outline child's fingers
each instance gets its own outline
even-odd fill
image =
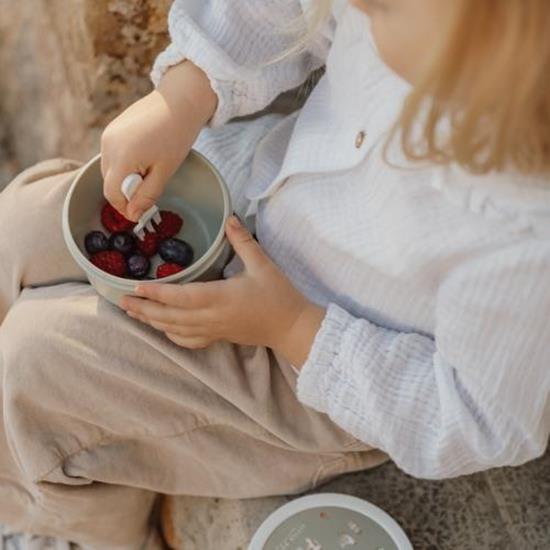
[[[105,179],[107,169],[109,165],[106,154],[102,152],[100,159],[100,165],[102,177]]]
[[[121,186],[123,179],[132,171],[127,169],[123,169],[116,167],[108,167],[104,179],[104,196],[111,205],[123,215],[127,217],[127,201],[121,190]]]
[[[164,170],[158,165],[154,165],[144,179],[142,184],[138,188],[129,203],[127,208],[129,219],[135,221],[139,219],[141,215],[157,202],[158,198],[162,195],[166,183],[168,178]]]

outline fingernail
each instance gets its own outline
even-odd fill
[[[229,219],[229,224],[233,227],[237,228],[240,226],[240,222],[236,215],[232,215]]]
[[[135,293],[138,294],[142,294],[144,292],[144,288],[141,286],[136,286],[135,289]]]

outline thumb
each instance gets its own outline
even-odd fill
[[[126,216],[127,212],[127,201],[121,190],[121,183],[123,179],[128,172],[124,167],[115,166],[107,169],[105,174],[103,188],[104,186],[104,195],[108,202],[122,215]]]
[[[142,184],[138,188],[128,204],[127,209],[129,219],[133,221],[138,221],[142,214],[155,204],[163,192],[168,178],[160,168],[155,165],[145,177]]]
[[[243,262],[245,269],[252,272],[261,269],[271,262],[269,258],[247,228],[243,225],[235,215],[231,215],[226,222],[226,235],[235,252]]]

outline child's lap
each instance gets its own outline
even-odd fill
[[[201,349],[184,348],[170,341],[162,332],[129,317],[121,310],[100,297],[90,285],[77,282],[25,289],[8,314],[0,330],[0,343],[8,380],[10,367],[24,389],[39,383],[37,398],[45,406],[44,392],[57,394],[56,400],[73,409],[81,409],[95,416],[88,421],[123,431],[127,435],[169,437],[189,429],[189,417],[183,413],[192,413],[192,422],[227,424],[276,446],[310,452],[338,452],[355,439],[333,424],[327,416],[304,406],[298,401],[295,392],[296,375],[287,361],[268,347],[240,345],[221,340]],[[112,408],[100,405],[116,402],[120,414],[112,419]]]
[[[3,390],[8,403],[16,404],[22,393],[45,409],[55,410],[62,403],[59,417],[76,418],[81,437],[89,443],[106,433],[126,438],[139,437],[167,438],[183,434],[198,427],[223,426],[283,452],[294,451],[316,454],[368,449],[324,415],[302,405],[295,396],[296,374],[287,362],[268,348],[219,342],[199,350],[185,349],[174,344],[158,331],[128,317],[120,310],[99,297],[88,284],[83,284],[84,276],[66,250],[61,231],[61,210],[64,197],[81,163],[64,159],[54,159],[36,165],[19,175],[0,195],[0,216],[3,226],[12,229],[11,237],[0,238],[0,253],[7,253],[12,269],[21,271],[22,285],[27,287],[13,305],[0,329],[0,345],[4,358],[4,379],[8,384]],[[279,117],[231,125],[218,130],[203,130],[196,147],[218,165],[242,148],[237,136],[245,137],[250,150],[224,174],[239,212],[245,208],[243,187],[248,177],[254,144]],[[70,452],[71,426],[66,426],[67,446]],[[29,437],[29,445],[40,445],[40,439]],[[36,455],[37,449],[28,448],[29,456]]]
[[[162,333],[127,317],[124,312],[98,296],[88,284],[67,283],[24,290],[0,328],[3,412],[9,418],[11,448],[15,450],[27,479],[67,484],[90,479],[121,485],[138,486],[165,493],[248,497],[307,490],[336,475],[377,465],[388,458],[343,431],[326,416],[302,405],[295,395],[295,373],[286,361],[264,346],[247,346],[221,341],[196,351],[175,345]]]
[[[186,362],[187,357],[201,355],[208,364],[232,355],[234,367],[252,352],[250,347],[244,354],[243,348],[221,343],[206,351],[193,352],[179,347],[152,328],[131,319],[115,307],[100,299],[86,281],[85,275],[69,254],[62,235],[61,214],[64,198],[82,162],[59,158],[38,163],[18,175],[0,195],[0,217],[3,227],[7,229],[0,238],[0,251],[6,271],[0,271],[0,310],[3,297],[7,305],[0,313],[0,322],[9,314],[1,328],[5,334],[15,317],[21,318],[17,330],[21,346],[32,349],[37,346],[25,346],[25,341],[34,343],[44,338],[44,334],[52,335],[43,343],[46,347],[56,341],[56,334],[62,336],[66,342],[74,341],[82,345],[87,342],[91,351],[96,344],[100,349],[111,341],[110,336],[116,334],[122,338],[117,350],[122,365],[142,349],[141,356],[149,356],[171,370],[172,379],[182,374],[182,370],[173,366]],[[239,134],[246,134],[248,144],[255,139],[259,139],[266,125],[253,122],[231,124],[217,130],[205,129],[197,141],[201,151],[223,164],[223,158],[233,155],[227,148],[236,150]],[[265,368],[275,363],[273,355],[265,350],[256,352],[252,362],[262,364]],[[230,385],[221,378],[220,394],[230,389]],[[246,170],[244,165],[241,170],[235,170],[233,174],[241,179]],[[286,377],[295,377],[294,371],[288,365]],[[231,188],[237,194],[235,178],[230,178]],[[19,287],[24,288],[23,296],[16,301]],[[121,343],[130,338],[133,342],[132,346],[125,346]],[[219,376],[224,373],[233,378],[226,366]],[[241,155],[242,162],[247,163],[247,155]],[[25,318],[33,319],[33,323],[25,323]],[[162,356],[173,359],[162,362]],[[62,284],[70,281],[81,284]],[[112,327],[105,335],[106,326]],[[10,307],[16,311],[8,313]],[[18,337],[14,333],[12,342]],[[129,370],[130,375],[138,374]]]
[[[295,376],[288,363],[268,348],[219,342],[198,350],[180,348],[161,333],[127,317],[123,312],[97,295],[88,284],[70,283],[24,290],[0,329],[2,411],[9,424],[10,450],[0,448],[0,454],[8,452],[16,457],[27,480],[80,485],[92,479],[115,485],[136,486],[164,493],[241,497],[250,497],[307,490],[336,475],[375,466],[387,459],[382,453],[370,450],[332,423],[328,417],[300,405],[295,395]]]

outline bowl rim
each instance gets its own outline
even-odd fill
[[[367,500],[347,494],[330,492],[332,493],[319,493],[300,497],[282,505],[271,513],[256,530],[246,550],[258,550],[263,549],[271,536],[277,528],[289,519],[302,512],[306,512],[329,507],[333,507],[358,513],[372,521],[388,535],[398,550],[414,550],[410,540],[400,524],[386,511]]]
[[[192,147],[182,165],[189,156],[195,156],[205,164],[212,172],[222,192],[224,207],[223,218],[216,236],[207,250],[190,267],[172,275],[158,279],[131,279],[115,276],[104,271],[95,266],[82,252],[76,243],[69,225],[69,208],[74,191],[85,173],[95,164],[101,161],[101,153],[97,154],[79,169],[65,197],[62,212],[62,225],[65,242],[71,254],[80,267],[86,271],[90,271],[96,276],[101,278],[115,287],[124,289],[141,285],[160,283],[178,282],[198,271],[210,258],[211,253],[224,248],[220,245],[225,239],[225,224],[232,210],[231,197],[226,183],[216,167],[201,153]]]

